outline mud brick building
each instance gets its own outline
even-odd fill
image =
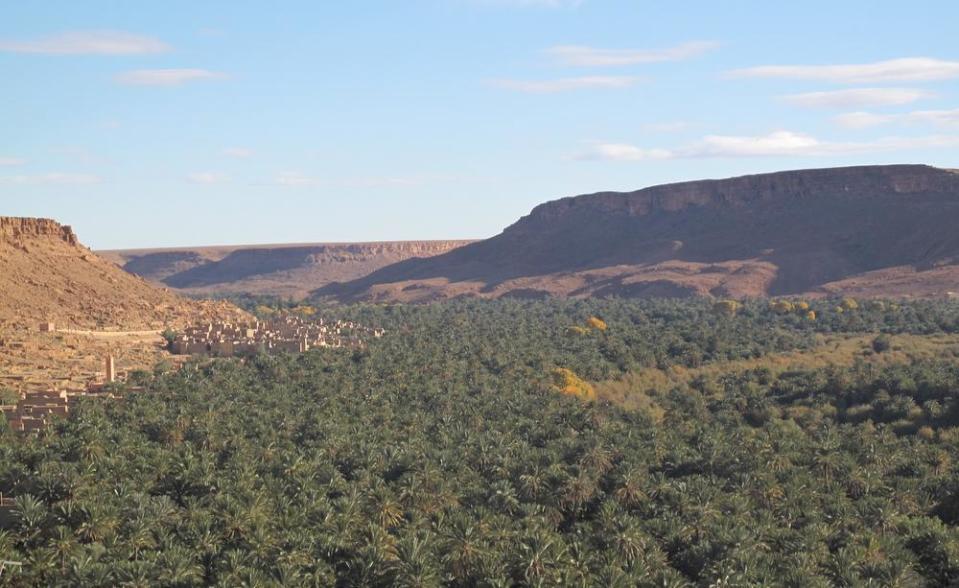
[[[194,326],[179,334],[172,342],[172,353],[179,355],[207,355],[215,357],[228,357],[263,352],[268,353],[275,352],[302,353],[317,347],[355,347],[363,345],[363,336],[380,337],[385,332],[366,328],[349,321],[326,322],[322,320],[310,321],[297,316],[289,315],[269,321],[256,321],[250,324],[208,323]]]

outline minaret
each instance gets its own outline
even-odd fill
[[[105,360],[105,371],[106,377],[105,379],[106,383],[114,383],[116,380],[116,369],[114,357],[112,355],[108,355]]]

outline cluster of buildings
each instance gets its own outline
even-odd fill
[[[209,323],[192,327],[177,335],[171,343],[171,351],[178,355],[205,355],[219,357],[278,352],[301,353],[317,347],[361,347],[366,337],[382,337],[384,330],[363,327],[351,321],[326,322],[321,319],[313,321],[294,315],[287,315],[268,321],[257,321],[249,324]],[[82,397],[114,397],[108,385],[118,380],[114,356],[105,356],[103,376],[87,382],[85,390],[63,391],[52,389],[37,391],[21,391],[16,405],[0,405],[0,413],[6,420],[9,429],[23,433],[39,431],[49,425],[53,419],[67,417]],[[51,323],[44,323],[40,325],[41,332],[54,332],[55,326]],[[137,389],[126,387],[130,392]]]
[[[105,391],[106,385],[117,381],[115,361],[113,356],[107,356],[104,362],[105,372],[105,381],[90,383],[85,392],[72,392],[52,390],[21,392],[16,405],[0,405],[0,412],[6,420],[8,428],[14,431],[26,433],[40,431],[52,422],[53,418],[65,418],[82,397],[113,397],[110,393]]]
[[[270,321],[257,321],[248,324],[208,323],[192,327],[177,335],[171,345],[171,351],[178,355],[207,355],[219,357],[279,352],[301,353],[317,347],[358,347],[363,345],[362,335],[381,337],[384,330],[365,328],[351,321],[326,322],[321,319],[313,321],[294,315],[287,315]]]
[[[66,417],[70,410],[71,406],[75,402],[76,396],[70,396],[65,392],[50,391],[22,393],[18,402],[15,406],[0,406],[0,410],[6,418],[8,427],[13,430],[20,432],[34,432],[43,429],[53,417]]]

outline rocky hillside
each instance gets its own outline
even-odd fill
[[[606,192],[546,202],[497,236],[432,258],[398,263],[346,284],[332,284],[316,293],[346,300],[424,301],[460,296],[692,296],[697,295],[731,297],[801,294],[849,293],[864,296],[946,296],[959,288],[959,172],[919,165],[893,165],[795,171],[656,186],[629,193]]]
[[[156,329],[214,317],[228,318],[241,312],[229,304],[192,302],[122,271],[80,244],[70,227],[47,219],[0,217],[0,327],[19,328],[35,328],[39,322],[55,322],[58,327],[78,329]]]
[[[99,253],[127,271],[157,283],[189,293],[201,295],[246,293],[301,297],[329,283],[354,280],[388,265],[415,257],[423,258],[445,253],[470,241],[408,241],[393,242],[215,247],[139,250],[105,251]]]

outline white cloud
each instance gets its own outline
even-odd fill
[[[608,143],[604,144],[597,144],[587,153],[582,154],[576,159],[588,160],[631,161],[635,161],[661,159],[671,159],[675,157],[675,153],[667,149],[646,149],[627,144],[615,144]]]
[[[53,172],[39,175],[28,175],[0,176],[0,183],[8,184],[27,185],[84,185],[100,183],[102,181],[99,176],[87,174],[78,174]]]
[[[953,109],[949,110],[935,110],[915,111],[902,116],[906,122],[915,122],[928,123],[941,126],[950,126],[959,125],[959,109]]]
[[[840,126],[852,129],[867,128],[884,124],[892,120],[892,115],[883,115],[866,112],[853,112],[838,115],[833,118],[834,122]]]
[[[587,160],[634,161],[691,158],[726,158],[780,156],[827,156],[929,148],[959,147],[959,136],[941,135],[921,137],[888,137],[868,142],[839,142],[821,141],[809,135],[787,131],[777,131],[766,135],[749,136],[708,135],[696,142],[682,147],[669,149],[648,149],[626,144],[596,144],[587,152],[580,155],[576,159]]]
[[[155,38],[116,31],[78,31],[23,41],[0,40],[0,51],[6,52],[53,55],[138,55],[160,53],[170,50],[169,46]]]
[[[547,53],[551,55],[561,63],[568,66],[583,67],[624,66],[658,62],[679,61],[695,57],[718,47],[718,43],[707,41],[694,41],[681,44],[670,48],[646,50],[638,49],[602,49],[585,46],[556,46],[548,49]]]
[[[896,59],[865,64],[813,65],[798,65],[794,66],[774,65],[745,68],[727,72],[728,77],[739,78],[749,77],[758,78],[780,78],[810,80],[819,80],[850,84],[860,84],[894,82],[914,82],[952,79],[959,77],[959,62],[922,57]]]
[[[881,114],[865,112],[855,112],[842,114],[835,117],[834,121],[841,126],[848,128],[865,128],[892,123],[929,124],[942,127],[959,126],[959,108],[950,110],[932,110],[916,111],[898,114]]]
[[[229,177],[223,173],[207,171],[205,172],[197,172],[189,174],[187,178],[191,183],[200,184],[215,184],[227,182],[229,181]]]
[[[17,166],[25,164],[26,160],[21,158],[0,156],[0,166]]]
[[[639,82],[641,78],[629,76],[587,76],[583,77],[564,78],[549,80],[494,80],[489,83],[501,88],[528,93],[556,93],[566,91],[585,89],[616,89],[630,87]]]
[[[241,147],[231,147],[223,150],[223,154],[231,157],[241,159],[245,159],[254,156],[254,151],[250,149]]]
[[[876,106],[894,106],[908,104],[926,98],[936,97],[935,93],[918,89],[896,88],[855,88],[844,90],[813,92],[783,96],[783,100],[797,106],[812,108],[858,108]]]
[[[224,79],[226,75],[220,72],[216,72],[203,69],[191,69],[145,69],[128,71],[117,75],[116,79],[119,83],[131,85],[174,86],[193,81]]]

